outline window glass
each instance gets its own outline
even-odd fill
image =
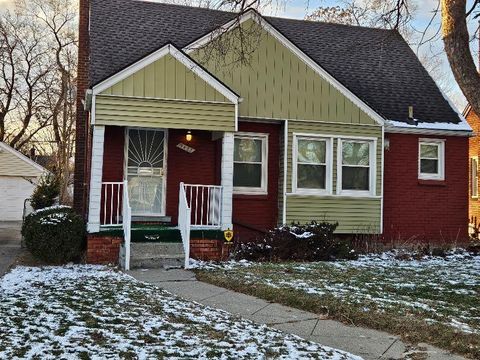
[[[266,157],[264,153],[266,150],[266,137],[244,136],[239,136],[234,138],[234,170],[233,185],[239,190],[238,188],[248,188],[248,191],[266,191],[266,178],[267,174],[266,163]]]
[[[419,151],[419,155],[420,177],[426,179],[438,179],[443,178],[443,166],[441,156],[441,148],[443,145],[442,143],[434,142],[429,143],[428,141],[426,142],[420,143]]]
[[[370,142],[342,141],[342,190],[355,190],[368,191],[370,186]]]
[[[326,140],[313,139],[297,138],[297,188],[302,189],[317,189],[322,190],[326,189],[326,160],[327,144]]]
[[[477,158],[471,158],[471,196],[474,197],[478,197],[478,162]]]

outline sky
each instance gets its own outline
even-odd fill
[[[456,84],[444,53],[443,52],[443,43],[439,35],[433,40],[423,46],[418,50],[416,44],[411,44],[412,48],[421,56],[430,58],[434,54],[441,54],[435,56],[435,67],[429,72],[434,73],[433,78],[437,81],[442,89],[461,112],[466,105],[466,100]],[[262,13],[268,15],[302,19],[320,6],[342,6],[342,0],[263,0],[265,4],[269,1],[269,4],[263,9]],[[415,4],[416,9],[412,26],[419,31],[423,31],[427,26],[437,5],[438,0],[413,0]],[[12,7],[15,0],[0,0],[0,10]],[[438,15],[429,30],[430,35],[436,32],[439,28],[440,20]],[[478,41],[472,41],[471,45],[473,56],[477,61],[478,55]],[[473,34],[478,25],[476,20],[469,21],[470,33]],[[189,3],[196,2],[194,0],[176,0],[164,2]],[[419,35],[413,31],[412,42],[418,41]],[[467,7],[474,1],[472,0],[467,0]],[[155,1],[163,2],[162,0],[150,0]]]

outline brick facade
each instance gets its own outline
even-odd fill
[[[469,124],[474,132],[475,136],[469,138],[469,162],[472,157],[478,157],[480,160],[480,117],[470,108],[466,115],[466,119]],[[480,204],[478,198],[472,198],[471,195],[471,173],[469,172],[469,189],[468,193],[469,205],[469,222],[478,225],[480,222]],[[469,170],[470,172],[470,164],[469,166]]]
[[[75,210],[80,214],[86,217],[87,208],[86,210],[88,183],[88,162],[89,126],[89,117],[88,112],[84,110],[83,100],[85,100],[85,93],[89,86],[89,77],[88,73],[89,67],[89,0],[79,0],[79,39],[77,81],[76,118],[75,166],[74,177],[74,194],[73,205]]]
[[[107,235],[92,234],[87,236],[87,263],[96,264],[118,264],[119,258],[119,254],[120,246],[123,241],[122,237],[109,236]]]
[[[222,261],[227,260],[229,254],[231,250],[231,244],[227,244],[221,240],[195,239],[191,239],[190,245],[190,256],[195,259],[199,260],[212,261]]]
[[[467,158],[468,150],[468,137],[459,137],[425,136],[409,134],[385,134],[390,146],[385,151],[384,192],[384,240],[389,241],[399,241],[399,243],[410,241],[418,241],[443,243],[447,242],[462,241],[467,240],[468,200],[468,162]],[[422,181],[418,179],[418,157],[419,139],[428,137],[445,140],[445,181]]]

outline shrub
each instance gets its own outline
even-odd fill
[[[35,257],[48,263],[58,264],[76,260],[80,257],[83,246],[85,234],[85,225],[82,217],[76,214],[71,208],[64,206],[55,206],[36,211],[26,217],[22,229],[22,233],[26,246]]]
[[[356,259],[357,255],[348,240],[339,238],[333,235],[338,223],[319,222],[312,221],[311,223],[304,225],[295,224],[278,228],[270,231],[260,242],[238,243],[233,255],[237,259],[245,259],[255,261],[277,261],[290,260],[313,261],[331,261],[339,259]]]
[[[31,205],[34,210],[42,209],[54,205],[60,193],[60,184],[58,178],[54,175],[49,173],[41,178],[39,183],[35,189],[33,194],[31,198]]]

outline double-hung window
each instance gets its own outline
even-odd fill
[[[444,148],[445,144],[443,140],[431,139],[420,139],[419,146],[419,179],[426,180],[444,180]]]
[[[294,136],[294,152],[293,156],[295,176],[293,178],[293,189],[295,193],[326,194],[331,192],[331,167],[332,163],[331,156],[331,139],[327,138],[299,136]]]
[[[360,140],[338,139],[338,164],[337,193],[344,195],[356,195],[361,196],[370,195],[374,195],[375,173],[375,142],[368,140]]]
[[[268,172],[267,168],[268,150],[268,134],[244,133],[240,133],[234,137],[234,174],[233,178],[234,192],[241,194],[267,194],[267,182]]]
[[[476,198],[478,198],[478,157],[472,157],[470,160],[470,193],[471,197]]]

